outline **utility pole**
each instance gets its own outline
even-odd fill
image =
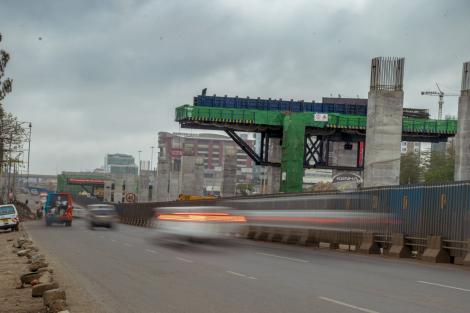
[[[137,191],[137,199],[139,198],[140,192],[141,175],[141,155],[142,151],[140,149],[138,152],[139,167],[138,170],[138,174]]]
[[[27,174],[26,187],[29,188],[29,184],[30,166],[30,158],[31,142],[32,128],[32,124],[30,121],[29,126],[29,130],[28,143],[28,147],[27,164]]]
[[[153,164],[154,148],[156,147],[152,146],[149,148],[151,148],[151,152],[150,167],[150,171],[153,171]]]

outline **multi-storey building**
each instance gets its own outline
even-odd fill
[[[157,199],[162,201],[176,199],[179,193],[188,190],[197,193],[220,195],[224,178],[223,171],[225,156],[228,153],[236,153],[236,176],[234,180],[234,184],[238,184],[251,183],[253,179],[253,162],[229,137],[217,134],[211,134],[207,133],[195,134],[160,132],[158,148],[159,148],[157,182]],[[192,168],[202,170],[201,181],[197,181],[185,179],[190,176],[185,175],[184,171],[191,171]],[[244,139],[250,146],[254,147],[254,140],[245,135]],[[185,186],[189,184],[199,186]]]
[[[105,158],[105,172],[113,174],[128,175],[137,175],[138,171],[138,167],[135,163],[134,156],[125,154],[116,153],[114,154],[107,154]]]

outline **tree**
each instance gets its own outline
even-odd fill
[[[6,135],[6,128],[3,127],[3,121],[5,117],[5,113],[3,108],[2,101],[8,93],[10,93],[12,89],[12,80],[9,78],[4,78],[5,72],[6,67],[11,56],[4,50],[0,50],[0,124],[0,156],[0,174],[2,173],[2,169],[4,160],[4,149],[5,145],[4,138]],[[0,44],[2,40],[2,35],[0,32]]]
[[[400,184],[403,185],[410,184],[414,184],[418,183],[422,181],[423,173],[423,169],[420,160],[420,155],[412,153],[408,153],[401,156],[400,171]]]
[[[427,183],[431,183],[452,182],[454,179],[454,175],[455,153],[453,147],[451,147],[445,151],[433,151],[431,152],[428,164],[426,164],[426,169],[424,174],[425,182]]]
[[[243,196],[246,196],[252,193],[254,188],[252,184],[238,184],[236,188],[237,190],[237,194],[239,194]]]

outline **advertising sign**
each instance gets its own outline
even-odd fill
[[[328,114],[320,113],[315,113],[314,116],[314,121],[323,122],[328,122]]]

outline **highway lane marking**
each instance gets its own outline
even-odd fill
[[[258,279],[252,276],[248,276],[244,274],[228,270],[225,272],[236,276],[237,276],[250,279],[255,280],[256,280]]]
[[[116,240],[114,239],[109,239],[113,242],[116,242]]]
[[[128,243],[123,243],[124,246],[131,247],[132,245]]]
[[[158,254],[158,252],[154,250],[150,249],[146,249],[144,250],[150,253],[157,254]]]
[[[180,257],[176,257],[176,259],[181,261],[189,263],[193,263],[194,261]]]
[[[311,262],[310,261],[301,259],[288,257],[277,255],[265,253],[258,252],[255,254],[266,256],[282,259],[288,260],[296,262],[307,263]]]
[[[355,309],[359,311],[370,313],[378,313],[380,312],[372,310],[365,308],[359,307],[354,305],[343,302],[333,299],[325,297],[319,296],[318,298],[322,300],[326,301],[340,305],[350,308]]]
[[[470,292],[470,289],[467,289],[453,286],[447,285],[436,283],[429,282],[423,281],[417,281],[417,283],[427,284],[429,285],[433,285],[435,286],[447,288],[457,290],[468,292]]]

